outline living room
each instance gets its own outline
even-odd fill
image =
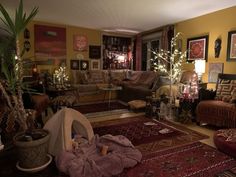
[[[84,122],[85,131],[79,132],[90,140],[94,137],[91,132],[98,134],[103,142],[107,141],[106,134],[123,135],[121,130],[128,130],[125,134],[131,142],[136,151],[126,150],[138,156],[132,157],[138,161],[132,166],[127,165],[125,170],[119,169],[117,173],[105,168],[106,163],[95,168],[100,168],[100,172],[92,170],[93,176],[175,176],[212,176],[235,175],[235,129],[236,121],[235,114],[235,80],[236,70],[235,49],[236,23],[234,18],[236,10],[236,3],[232,1],[224,5],[216,1],[205,4],[194,2],[192,7],[181,9],[186,12],[180,16],[178,10],[170,10],[185,5],[180,2],[180,4],[159,2],[163,9],[171,6],[168,12],[177,18],[167,19],[165,12],[162,19],[144,16],[149,12],[142,12],[143,19],[137,13],[135,18],[128,22],[128,11],[133,8],[137,11],[144,7],[141,2],[131,6],[132,1],[126,3],[123,14],[127,14],[127,22],[119,15],[121,11],[115,12],[121,4],[117,2],[107,2],[106,10],[116,5],[115,9],[102,12],[98,9],[105,9],[105,4],[92,2],[71,2],[71,11],[58,17],[57,10],[68,7],[68,3],[58,2],[60,4],[54,14],[50,13],[51,1],[46,5],[42,2],[23,1],[25,10],[30,11],[35,6],[39,8],[33,20],[31,20],[19,37],[20,47],[26,49],[22,58],[28,64],[24,65],[24,76],[33,76],[40,84],[45,82],[45,75],[50,81],[42,89],[46,97],[41,98],[41,94],[34,97],[34,104],[39,103],[35,109],[40,110],[40,124],[55,130],[59,127],[56,135],[51,132],[51,139],[56,139],[60,136],[65,136],[60,131],[66,127],[71,134],[71,125],[61,123],[64,119],[59,121],[58,110],[72,123],[69,114],[82,118],[74,121]],[[185,119],[180,121],[161,119],[160,114],[161,110],[160,102],[165,103],[165,99],[161,98],[162,94],[154,85],[159,78],[158,71],[154,72],[154,66],[150,59],[153,55],[150,50],[155,49],[164,50],[172,52],[171,40],[178,34],[175,45],[182,54],[187,51],[186,59],[181,64],[181,68],[178,72],[182,74],[185,71],[195,72],[187,79],[189,85],[186,86],[186,79],[181,74],[185,87],[194,86],[192,76],[196,77],[196,83],[199,87],[199,91],[190,91],[189,95],[201,94],[196,102],[187,103],[191,110],[184,115],[179,113],[179,105],[184,106],[179,94],[172,101],[174,107],[171,114],[182,115]],[[63,156],[59,156],[62,160],[56,162],[57,168],[52,157],[58,149],[62,148],[60,143],[72,146],[70,137],[59,142],[49,143],[49,154],[46,158],[47,165],[37,168],[32,168],[35,174],[43,176],[82,176],[79,172],[65,170],[64,164],[69,164]],[[15,158],[16,150],[12,147],[0,151],[1,171],[0,176],[33,176],[34,174],[28,173],[29,169],[20,167]],[[218,73],[228,74],[222,80],[230,81],[231,92],[225,97],[221,96],[221,103],[216,105],[215,101],[208,102],[202,98],[203,94],[208,97],[218,88],[224,88],[219,84]],[[18,2],[4,1],[0,4],[12,13],[18,6]],[[105,159],[112,153],[108,146],[103,145],[99,154]],[[194,155],[184,157],[188,165],[179,165],[182,151]],[[84,17],[68,20],[73,12],[76,18],[75,8],[87,10],[78,13]],[[109,18],[101,21],[114,20],[108,25],[97,19],[110,12]],[[66,109],[59,109],[66,106],[78,109],[79,113],[68,113]],[[205,63],[199,67],[205,70],[198,73],[195,64],[199,59]],[[214,124],[209,126],[199,126],[195,124],[197,120],[203,123]],[[149,15],[154,16],[160,15],[162,11],[158,8],[160,14],[151,14],[155,9],[152,4]],[[231,120],[221,122],[211,117],[229,118]],[[145,138],[145,133],[149,128],[154,135]],[[188,9],[196,8],[197,13],[192,15]],[[168,86],[174,86],[168,94],[175,94],[171,91],[176,86],[168,81]],[[2,144],[8,148],[2,133]],[[151,116],[147,109],[149,102],[151,106]],[[215,120],[216,124],[205,118],[207,116]],[[121,157],[132,164],[127,156]],[[120,99],[122,105],[117,105],[116,100]],[[59,72],[65,73],[59,80]],[[5,125],[1,124],[1,131],[4,131]],[[203,11],[207,6],[212,7],[207,11]],[[204,85],[204,89],[200,93],[200,86]],[[155,126],[159,128],[157,137]],[[226,133],[218,129],[227,129]],[[79,157],[75,163],[81,163]],[[189,149],[196,149],[195,154]],[[47,124],[47,120],[52,118],[51,122]],[[1,113],[5,108],[1,105]],[[81,165],[85,169],[86,162]],[[151,24],[144,23],[151,20]],[[188,100],[195,99],[189,96]],[[203,159],[210,158],[209,162]],[[203,102],[198,106],[199,100]],[[55,124],[51,125],[52,119]],[[67,96],[65,92],[71,93]],[[138,150],[142,156],[141,160]],[[107,172],[102,173],[101,169]],[[88,17],[93,17],[89,21]],[[53,105],[53,110],[49,109]],[[203,143],[199,144],[200,139]]]

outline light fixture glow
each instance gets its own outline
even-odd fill
[[[196,61],[195,59],[195,72],[197,73],[199,82],[202,82],[202,74],[205,73],[205,65],[206,61],[201,59],[197,59]]]

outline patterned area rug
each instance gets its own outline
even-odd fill
[[[110,102],[110,106],[109,108],[108,102],[104,102],[102,103],[86,104],[87,105],[74,106],[73,109],[74,109],[82,113],[82,114],[91,113],[107,111],[121,109],[128,109],[128,106],[125,105],[120,103],[121,102]]]
[[[203,143],[198,142],[168,150],[154,153],[144,156],[140,164],[131,169],[127,169],[121,174],[116,177],[217,177],[236,177],[236,161],[232,158]]]
[[[154,152],[171,148],[198,141],[209,137],[197,132],[175,124],[168,121],[163,121],[161,122],[147,118],[144,116],[139,116],[137,117],[133,117],[120,120],[114,120],[101,122],[91,123],[94,129],[94,133],[100,135],[109,134],[116,135],[120,134],[126,136],[142,153],[144,155]]]

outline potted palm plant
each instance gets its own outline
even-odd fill
[[[6,121],[13,123],[18,123],[18,128],[22,131],[18,133],[13,137],[13,141],[17,148],[19,152],[19,160],[17,166],[20,169],[26,170],[31,169],[40,169],[40,167],[45,165],[49,160],[47,156],[47,146],[49,138],[49,132],[45,130],[41,129],[32,129],[32,118],[31,120],[33,114],[29,114],[24,107],[23,98],[22,96],[25,86],[23,83],[23,64],[22,57],[25,49],[21,49],[20,42],[19,38],[21,34],[25,29],[28,23],[34,18],[38,11],[38,8],[34,7],[28,16],[23,10],[23,4],[22,0],[20,0],[19,6],[16,10],[14,19],[10,17],[9,13],[8,13],[1,3],[0,6],[0,18],[4,25],[2,29],[8,33],[8,42],[1,43],[0,47],[1,67],[2,77],[0,81],[0,90],[6,101],[8,109],[10,110]],[[16,50],[9,50],[9,46],[13,47],[11,41],[14,41],[13,45]]]

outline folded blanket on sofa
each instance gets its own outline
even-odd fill
[[[70,151],[64,151],[59,154],[56,158],[56,164],[58,169],[66,174],[70,175],[70,177],[109,177],[113,175],[116,175],[122,172],[124,168],[132,167],[136,165],[137,163],[141,161],[142,155],[140,151],[134,147],[130,141],[125,137],[121,135],[115,136],[109,135],[105,135],[100,138],[97,134],[89,143],[83,144],[77,149]],[[108,152],[105,156],[101,152],[102,147],[108,146]]]

